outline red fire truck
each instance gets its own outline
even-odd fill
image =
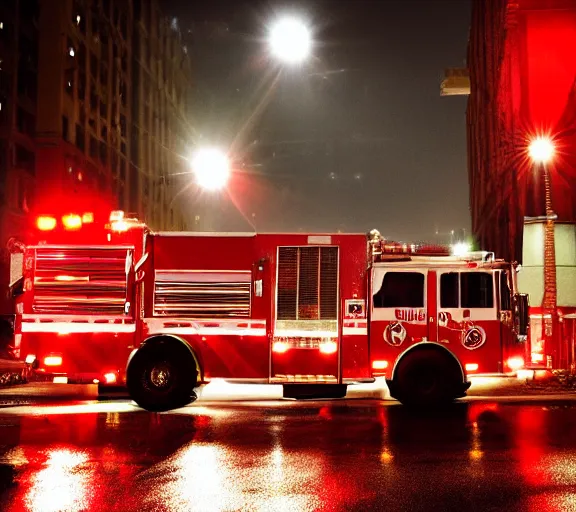
[[[284,396],[293,398],[344,397],[349,384],[374,381],[376,376],[386,377],[392,396],[405,403],[434,404],[464,396],[469,385],[467,375],[513,375],[524,366],[524,341],[528,322],[527,297],[516,293],[515,267],[485,253],[456,257],[443,248],[389,243],[373,231],[369,237],[359,234],[254,234],[150,233],[134,220],[134,231],[126,222],[122,233],[143,239],[139,250],[135,243],[113,243],[108,232],[106,244],[37,246],[27,249],[17,325],[22,357],[37,361],[45,372],[58,368],[68,380],[74,373],[110,383],[125,382],[134,401],[150,410],[170,409],[191,402],[196,387],[218,377],[233,382],[283,384]]]

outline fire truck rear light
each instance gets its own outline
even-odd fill
[[[48,356],[44,358],[44,365],[47,366],[61,366],[62,364],[62,357],[60,356]]]
[[[388,368],[388,361],[380,360],[376,360],[372,362],[372,368],[375,370],[383,370]]]
[[[48,231],[53,230],[56,226],[56,220],[54,217],[46,216],[41,216],[37,218],[36,224],[38,229],[42,231]]]
[[[524,360],[520,357],[513,357],[508,359],[507,364],[510,369],[514,371],[518,370],[524,367]]]
[[[104,376],[104,380],[106,384],[112,384],[116,383],[117,379],[117,375],[115,373],[111,372],[110,373],[106,373]]]
[[[322,342],[319,345],[319,349],[321,353],[328,354],[332,354],[337,352],[338,348],[338,346],[336,342],[332,340],[328,341]]]
[[[532,352],[531,354],[531,358],[532,362],[536,363],[541,362],[544,360],[544,354],[536,352]]]
[[[279,341],[275,341],[273,345],[273,352],[280,353],[284,353],[287,351],[289,347],[287,343]]]
[[[479,366],[477,363],[466,363],[465,366],[466,371],[473,372],[478,370]]]
[[[93,223],[94,221],[94,214],[90,212],[86,213],[85,212],[82,216],[82,223],[84,224]]]
[[[28,364],[32,364],[36,360],[36,356],[32,354],[30,354],[26,356],[25,361]]]
[[[78,215],[74,214],[70,214],[62,217],[62,221],[65,229],[70,230],[76,230],[82,228],[82,218]]]

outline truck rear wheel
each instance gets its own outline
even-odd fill
[[[466,386],[463,381],[461,369],[456,361],[451,358],[449,354],[444,354],[437,349],[422,348],[413,351],[405,356],[400,362],[395,372],[394,380],[389,385],[391,395],[405,405],[422,406],[435,406],[447,404],[462,396]]]
[[[195,362],[193,358],[185,347],[171,343],[160,341],[143,347],[133,356],[127,371],[127,387],[131,397],[139,406],[150,411],[166,411],[184,406],[196,399],[194,388],[197,384],[198,374]]]
[[[343,384],[285,384],[283,387],[283,398],[302,399],[307,399],[311,400],[316,399],[332,399],[345,398],[347,391],[347,385]]]

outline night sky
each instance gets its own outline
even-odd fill
[[[465,119],[466,97],[441,97],[439,90],[444,68],[465,65],[470,9],[470,0],[334,0],[299,2],[232,1],[216,0],[201,2],[170,0],[163,2],[166,13],[176,15],[193,61],[195,85],[193,92],[194,144],[216,144],[232,149],[238,171],[226,196],[201,196],[190,190],[189,214],[212,218],[211,229],[250,231],[254,225],[258,231],[325,231],[364,232],[377,227],[386,237],[405,240],[445,240],[450,230],[469,230]],[[298,68],[280,68],[267,53],[265,37],[268,22],[283,13],[301,15],[315,31],[313,58]]]

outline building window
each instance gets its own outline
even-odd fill
[[[108,161],[107,148],[107,144],[104,142],[100,142],[99,149],[99,158],[101,162],[105,165],[107,165]]]
[[[99,145],[97,140],[92,136],[90,136],[90,150],[89,148],[91,158],[96,159],[98,158],[99,152]]]
[[[97,57],[91,52],[90,55],[90,71],[92,76],[97,79],[98,77],[98,69],[99,69]]]
[[[35,174],[35,156],[34,152],[28,150],[22,146],[16,143],[15,148],[15,159],[14,163],[16,168],[25,170],[31,174]]]
[[[424,274],[417,272],[385,272],[381,287],[373,296],[374,308],[420,308],[424,307],[424,300],[425,278]]]
[[[0,127],[8,127],[11,123],[10,114],[9,116],[8,96],[0,90]]]
[[[79,1],[75,0],[73,3],[72,12],[71,23],[78,28],[78,29],[83,35],[86,30],[86,18],[85,13],[83,7]]]
[[[82,151],[84,151],[85,147],[85,133],[83,128],[78,124],[76,126],[76,146]]]
[[[35,116],[34,116],[19,106],[17,109],[17,127],[20,132],[28,135],[33,137],[35,132]]]
[[[65,72],[64,79],[64,87],[66,92],[69,96],[73,96],[74,84],[74,71],[72,70],[68,70]]]
[[[64,140],[68,141],[69,139],[69,121],[67,117],[66,116],[62,116],[62,136]]]

